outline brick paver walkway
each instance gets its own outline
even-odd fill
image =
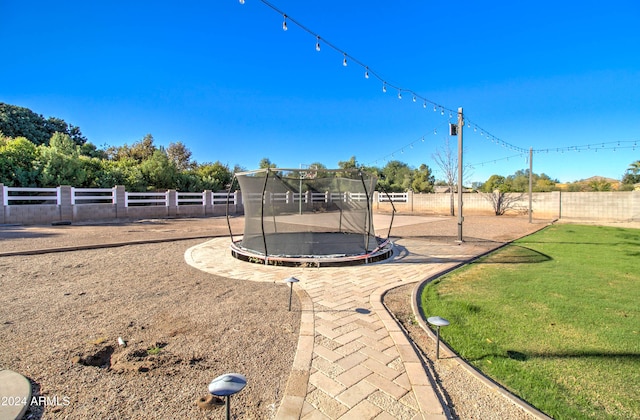
[[[293,286],[300,298],[302,311],[299,342],[290,378],[277,417],[282,418],[321,419],[446,419],[443,407],[418,356],[410,342],[382,304],[382,296],[387,290],[403,284],[421,281],[453,267],[501,245],[495,242],[483,241],[460,244],[435,240],[417,239],[403,239],[396,242],[397,256],[382,263],[352,267],[294,268],[266,266],[239,261],[230,255],[229,238],[217,238],[188,250],[184,255],[188,263],[202,270],[226,277],[254,281],[281,282],[292,275],[301,281]]]

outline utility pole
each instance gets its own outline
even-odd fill
[[[529,208],[528,212],[529,218],[529,223],[532,223],[532,148],[530,148],[529,155]]]
[[[458,146],[458,181],[457,185],[458,199],[458,242],[463,242],[463,201],[462,197],[463,191],[463,127],[464,123],[463,114],[463,107],[458,107],[458,122],[457,126]]]

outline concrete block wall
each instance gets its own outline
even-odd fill
[[[557,192],[532,193],[532,209],[534,218],[615,221],[640,221],[640,191],[620,192]],[[407,203],[394,202],[393,205],[398,213],[445,215],[450,215],[450,194],[421,194],[409,193]],[[472,215],[494,215],[492,204],[480,193],[464,193],[463,198],[463,214]],[[516,204],[517,209],[507,212],[507,214],[527,214],[529,206],[529,195],[525,192]],[[374,200],[374,210],[381,212],[392,212],[392,204],[386,202],[380,203],[375,195]],[[457,195],[454,195],[454,208],[457,212]]]
[[[19,205],[8,206],[1,201],[0,224],[48,224],[58,221],[80,221],[180,217],[223,216],[227,211],[226,204],[211,205],[211,191],[205,191],[206,205],[176,205],[176,191],[170,192],[170,206],[136,206],[126,207],[126,192],[124,186],[115,186],[115,204],[82,204],[72,205],[71,187],[63,185],[60,189],[61,204]],[[533,218],[566,219],[604,221],[640,221],[640,191],[628,192],[564,192],[532,193]],[[450,215],[450,194],[419,194],[408,192],[406,203],[397,202],[393,204],[397,212],[407,214]],[[463,214],[468,215],[494,215],[492,205],[482,194],[472,193],[465,193],[463,197]],[[378,203],[378,193],[374,192],[373,210],[377,212],[392,212],[392,204],[388,202]],[[230,214],[243,214],[242,194],[236,193],[236,205],[230,205],[229,210]],[[521,214],[526,214],[529,204],[529,194],[523,194],[517,204]],[[4,197],[4,185],[0,184],[0,198]],[[454,208],[457,212],[457,196],[454,195]]]
[[[563,192],[562,195],[560,212],[563,219],[615,221],[635,221],[640,220],[639,214],[640,212],[640,191],[631,191],[629,192],[590,192],[586,193],[574,192]]]
[[[53,204],[43,204],[39,205],[4,206],[4,223],[9,224],[50,224],[50,223],[63,220],[60,213],[60,206]]]
[[[117,210],[117,206],[113,204],[78,204],[73,207],[73,214],[72,221],[106,220],[118,218]]]

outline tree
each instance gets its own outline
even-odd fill
[[[195,173],[201,181],[201,186],[200,190],[204,190],[206,189],[214,191],[220,191],[228,188],[232,181],[233,175],[227,166],[218,161],[214,163],[207,163],[200,165],[195,169]]]
[[[78,158],[79,154],[78,146],[74,144],[69,135],[60,133],[55,133],[51,138],[49,146],[43,144],[39,146],[40,150],[41,163],[40,184],[44,187],[53,187],[61,185],[68,185],[78,187],[86,186],[87,176],[87,172],[82,161]]]
[[[597,192],[610,191],[612,190],[612,186],[610,182],[609,183],[606,179],[600,178],[595,178],[597,179],[592,179],[588,184],[588,188],[592,191]]]
[[[140,163],[152,157],[154,153],[158,149],[154,144],[154,139],[151,134],[147,134],[144,138],[129,147],[127,144],[119,147],[109,147],[106,154],[113,160],[132,159],[139,163]]]
[[[22,136],[33,142],[35,145],[47,144],[50,139],[55,132],[69,135],[71,139],[75,144],[80,145],[84,144],[87,140],[82,134],[79,127],[74,126],[67,123],[62,119],[54,117],[45,118],[27,108],[1,103],[0,104],[0,131],[6,135],[14,138]]]
[[[421,164],[419,168],[416,170],[414,172],[413,180],[411,184],[413,191],[417,192],[430,193],[434,192],[434,183],[435,179],[430,168],[425,164]]]
[[[631,185],[635,184],[640,183],[640,160],[632,162],[629,166],[624,175],[622,179],[623,184]]]
[[[46,121],[42,116],[35,113],[27,108],[6,104],[0,102],[0,131],[5,135],[12,138],[23,137],[31,141],[36,145],[47,144],[51,136],[45,127]]]
[[[140,164],[140,170],[149,190],[163,190],[176,188],[179,172],[174,163],[170,161],[165,152],[161,150],[155,150],[152,155]]]
[[[39,152],[36,146],[30,141],[22,136],[14,139],[3,136],[0,132],[0,182],[7,186],[14,187],[34,187],[38,186],[39,171],[36,164],[39,158]]]
[[[510,210],[516,209],[519,201],[524,197],[524,193],[517,194],[509,193],[512,189],[510,182],[510,179],[499,175],[492,175],[480,188],[481,193],[484,198],[491,203],[495,216],[503,215]]]
[[[381,177],[378,181],[378,186],[383,190],[389,192],[405,192],[410,188],[412,179],[412,172],[407,164],[396,160],[387,163],[381,172]]]
[[[523,193],[506,193],[497,189],[492,192],[485,192],[481,193],[483,197],[492,204],[492,207],[496,216],[504,215],[507,211],[511,210],[520,211],[519,205],[518,203],[524,198],[525,194]]]
[[[458,158],[451,148],[449,136],[445,137],[444,149],[438,149],[432,156],[437,165],[444,174],[444,180],[450,191],[450,215],[455,216],[455,193],[457,189],[458,177]],[[463,181],[469,171],[469,167],[463,167]]]
[[[276,164],[271,162],[270,159],[265,157],[266,158],[262,158],[259,163],[259,167],[260,169],[277,168],[277,166]]]
[[[167,155],[170,160],[175,164],[179,171],[183,171],[189,169],[193,167],[193,163],[191,162],[191,158],[192,152],[181,142],[179,141],[175,143],[170,143],[166,150]]]
[[[497,190],[504,192],[510,191],[510,186],[507,182],[507,180],[505,177],[495,174],[494,173],[480,188],[481,192],[491,193]]]

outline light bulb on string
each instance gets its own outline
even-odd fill
[[[444,115],[444,108],[441,108],[441,110],[440,114],[443,115]]]
[[[287,23],[286,18],[287,20],[287,16],[285,13],[283,16],[283,20],[282,27],[283,31],[287,31],[288,30]]]
[[[382,91],[386,93],[387,92],[386,83],[387,82],[383,82],[383,84]]]
[[[436,105],[434,105],[433,110],[435,113],[437,110],[437,109]]]
[[[422,137],[422,142],[426,141],[425,140],[425,138],[423,135]]]
[[[425,100],[423,103],[423,108],[426,109],[427,108],[427,104]]]
[[[452,119],[452,114],[450,111],[449,115],[449,119]]]
[[[365,73],[364,77],[367,79],[369,79],[369,74],[368,67],[365,68]]]
[[[239,3],[243,5],[244,3],[245,5],[245,0],[239,0]]]
[[[347,65],[347,56],[345,52],[344,54],[343,63],[342,63],[345,68]]]
[[[415,104],[416,100],[416,96],[414,94],[412,100]]]
[[[398,99],[402,99],[402,95],[401,90],[398,90],[398,96],[397,94]]]
[[[435,134],[433,135],[437,135],[437,129],[434,129],[433,133]]]
[[[321,49],[320,42],[320,36],[317,36],[315,48],[318,53]]]

